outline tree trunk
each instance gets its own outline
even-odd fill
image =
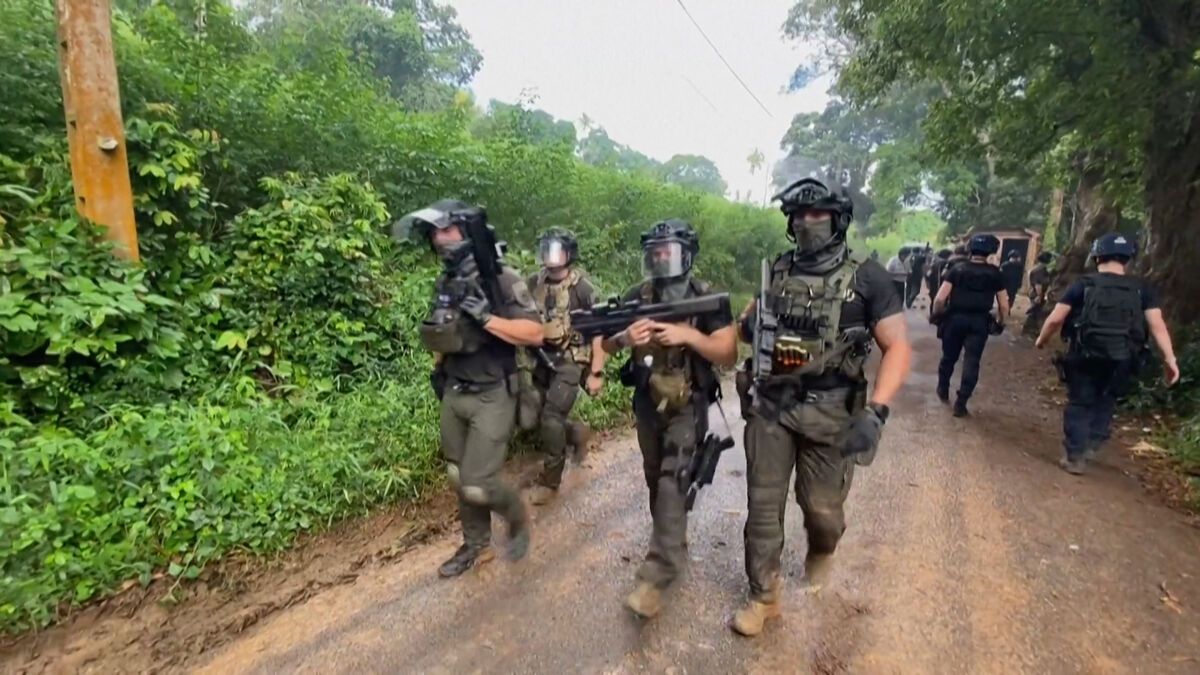
[[[1192,115],[1187,132],[1168,135],[1165,130],[1157,130],[1147,154],[1147,186],[1148,224],[1146,235],[1146,251],[1138,267],[1152,282],[1161,294],[1164,312],[1175,325],[1200,321],[1200,109]]]
[[[1079,216],[1072,229],[1065,251],[1059,261],[1056,275],[1052,283],[1050,294],[1052,298],[1059,298],[1068,285],[1085,272],[1086,264],[1092,242],[1101,235],[1116,230],[1119,222],[1119,211],[1112,200],[1103,190],[1104,175],[1100,168],[1085,164],[1074,197],[1079,210]]]

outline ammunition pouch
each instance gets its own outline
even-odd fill
[[[480,327],[456,310],[446,309],[439,309],[428,319],[423,322],[418,329],[419,336],[424,347],[431,352],[446,354],[468,354],[479,350],[484,345],[484,336]]]
[[[651,372],[647,380],[647,391],[660,414],[672,414],[684,409],[690,401],[693,393],[691,385],[685,371],[658,371]]]
[[[558,350],[564,349],[569,346],[571,339],[571,333],[565,321],[562,317],[556,317],[543,323],[544,338],[543,339],[545,346]]]

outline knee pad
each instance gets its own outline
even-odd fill
[[[477,486],[463,486],[460,491],[463,500],[470,504],[478,506],[486,506],[488,503],[487,489]]]

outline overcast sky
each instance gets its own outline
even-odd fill
[[[482,68],[471,85],[481,106],[493,99],[515,102],[525,88],[537,94],[537,106],[560,118],[575,121],[585,112],[619,141],[663,162],[675,154],[702,154],[715,161],[733,193],[752,189],[756,201],[762,198],[764,175],[752,176],[746,158],[756,146],[766,155],[768,168],[783,155],[779,142],[795,113],[823,109],[828,81],[820,81],[795,94],[782,93],[791,73],[804,56],[798,45],[784,41],[781,30],[791,0],[684,0],[685,6],[769,112],[769,117],[741,87],[685,15],[676,0],[446,0],[458,10],[460,21],[483,56]]]

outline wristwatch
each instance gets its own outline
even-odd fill
[[[603,377],[603,371],[596,371],[594,370],[590,373],[592,377]]]
[[[886,423],[890,413],[890,409],[886,404],[873,403],[869,403],[868,407],[875,411],[882,423]]]

